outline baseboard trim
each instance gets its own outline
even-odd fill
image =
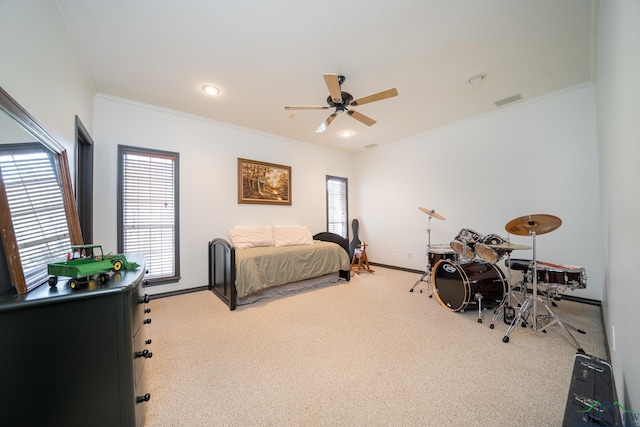
[[[208,286],[201,286],[197,287],[167,292],[159,293],[157,294],[149,295],[150,300],[179,295],[208,290]]]
[[[564,294],[566,295],[562,295],[562,299],[569,301],[577,302],[592,305],[599,306],[603,305],[601,301],[592,299],[574,296]],[[370,265],[397,270],[418,274],[424,274],[425,271],[412,269],[373,262],[369,262]]]
[[[370,262],[369,263],[370,265],[397,270],[418,274],[423,274],[426,272],[423,270],[418,270],[401,267],[390,265],[380,263]]]

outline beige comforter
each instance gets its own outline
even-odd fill
[[[315,241],[310,245],[275,247],[261,247],[236,250],[236,279],[235,283],[238,297],[242,298],[266,288],[316,277],[341,270],[349,270],[350,266],[349,256],[344,249],[335,243],[320,241]]]

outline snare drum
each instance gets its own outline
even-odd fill
[[[537,262],[537,282],[543,284],[569,288],[572,290],[577,289],[583,289],[587,287],[587,281],[586,270],[583,268],[575,266],[553,264],[544,262]]]
[[[475,253],[474,248],[476,243],[482,240],[482,235],[471,229],[462,229],[454,239],[450,243],[451,248],[460,255],[465,258],[475,258]]]
[[[444,259],[456,261],[458,260],[458,255],[449,245],[441,244],[436,244],[438,245],[433,245],[428,249],[427,253],[429,264],[432,267],[436,265],[439,261]]]
[[[470,304],[477,304],[476,294],[482,295],[482,307],[498,305],[506,293],[505,277],[501,270],[492,264],[474,261],[466,263],[460,263],[442,259],[433,269],[432,278],[434,285],[436,298],[445,309],[452,311],[459,311],[464,309]]]
[[[491,263],[496,263],[507,253],[506,249],[497,248],[493,248],[488,245],[497,245],[502,244],[507,242],[507,240],[496,234],[489,234],[482,239],[481,243],[476,244],[474,249],[477,255],[485,261]]]

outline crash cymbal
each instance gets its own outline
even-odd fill
[[[506,243],[491,245],[487,245],[488,247],[493,248],[500,249],[504,249],[508,251],[517,250],[524,250],[531,249],[531,246],[523,245],[519,245],[507,242]]]
[[[440,220],[445,220],[445,218],[441,215],[435,212],[435,210],[431,210],[423,207],[419,207],[419,211],[420,210],[428,215]]]
[[[533,215],[527,215],[511,220],[505,227],[506,231],[512,234],[524,236],[530,235],[531,232],[535,232],[538,235],[547,233],[559,228],[562,223],[562,220],[556,216],[544,214],[535,214]]]

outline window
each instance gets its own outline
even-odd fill
[[[40,144],[19,144],[10,146],[4,146],[0,154],[0,167],[5,195],[26,289],[29,290],[42,283],[47,279],[47,263],[63,260],[69,251],[70,239],[62,188],[58,176],[54,155]]]
[[[140,252],[144,254],[148,272],[147,279],[150,284],[156,284],[174,282],[179,279],[179,222],[178,189],[179,155],[176,153],[123,146],[119,146],[119,191],[118,222],[118,251],[122,253]]]
[[[326,176],[327,205],[327,231],[335,233],[347,239],[348,239],[348,183],[347,178],[343,178],[332,176]]]

